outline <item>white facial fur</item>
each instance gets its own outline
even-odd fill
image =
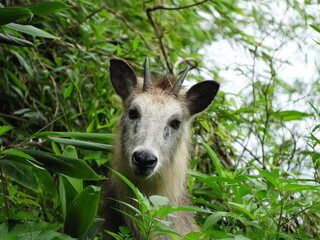
[[[170,162],[174,161],[173,157],[186,131],[188,131],[188,119],[186,119],[186,114],[180,102],[174,97],[164,93],[153,94],[155,92],[148,92],[137,95],[126,107],[122,120],[122,123],[125,130],[123,132],[123,144],[125,156],[125,159],[132,169],[134,168],[132,161],[131,162],[132,154],[136,151],[148,151],[157,157],[158,161],[156,166],[153,171],[148,177],[150,177],[165,168],[165,166],[170,166]],[[134,114],[138,113],[138,117],[135,116],[132,118],[130,111],[135,111]]]

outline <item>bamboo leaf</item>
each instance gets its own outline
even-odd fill
[[[1,126],[0,129],[0,136],[9,131],[13,129],[14,127],[7,125],[3,125],[5,126]]]
[[[274,187],[279,188],[278,177],[278,175],[274,173],[268,172],[264,170],[257,168],[257,169],[263,177],[267,179]]]
[[[113,149],[112,148],[112,146],[107,144],[96,143],[83,141],[79,140],[75,140],[62,138],[54,137],[49,137],[47,138],[58,143],[66,145],[70,145],[84,149],[91,150],[104,151]]]
[[[75,178],[87,180],[102,180],[102,178],[95,173],[89,166],[86,162],[80,159],[76,159],[52,154],[34,150],[26,149],[19,149],[19,150],[35,158],[38,162],[42,163],[44,168],[55,172],[64,174]]]
[[[202,142],[202,143],[204,147],[208,153],[215,167],[217,172],[220,177],[225,177],[226,175],[224,171],[221,163],[218,157],[214,151],[212,150],[210,146],[203,141]]]
[[[8,7],[4,8],[0,8],[0,26],[3,25],[13,22],[19,19],[28,17],[32,17],[32,11],[29,10],[29,9],[17,7]]]
[[[313,115],[308,113],[297,111],[291,110],[289,111],[284,111],[276,112],[271,115],[273,117],[279,118],[283,121],[289,121],[300,120],[306,117],[309,117]]]
[[[205,230],[208,230],[211,226],[215,224],[221,219],[227,216],[228,216],[228,212],[216,212],[212,213],[209,217],[207,217],[203,226],[204,231]]]
[[[316,31],[320,33],[320,28],[317,26],[311,24],[310,27],[311,27]]]
[[[30,160],[35,162],[39,164],[40,164],[40,163],[36,161],[33,157],[27,154],[16,149],[7,149],[3,151],[2,154],[16,156],[21,158]]]
[[[34,191],[37,191],[39,187],[36,179],[33,173],[32,172],[32,167],[21,163],[9,160],[3,159],[0,162],[1,168],[3,172],[13,180],[17,182],[23,186]]]
[[[8,23],[10,24],[6,24],[5,27],[21,32],[34,36],[39,37],[54,39],[59,39],[59,38],[45,31],[30,25],[24,25],[13,23]]]
[[[16,75],[7,69],[5,68],[1,68],[1,70],[7,74],[15,85],[21,89],[26,92],[27,91],[28,91],[26,87]]]
[[[111,143],[114,141],[115,135],[115,134],[95,133],[75,132],[42,132],[35,134],[35,137],[54,136],[55,137],[67,137],[72,138],[78,140],[88,141],[100,143]]]
[[[30,10],[34,15],[45,15],[54,13],[70,8],[71,6],[64,3],[60,1],[44,1],[46,2],[41,2],[36,4],[23,6],[26,8]]]
[[[109,167],[110,171],[111,171],[126,183],[132,190],[135,194],[136,198],[137,198],[139,203],[141,203],[143,200],[143,196],[139,190],[140,189],[137,189],[131,181],[121,174],[110,168]]]
[[[28,47],[34,47],[34,44],[32,42],[19,38],[9,35],[7,35],[0,33],[0,43],[8,44],[12,45]]]

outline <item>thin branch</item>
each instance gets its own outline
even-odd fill
[[[158,39],[161,51],[165,61],[167,68],[169,71],[169,73],[173,74],[173,72],[172,68],[169,63],[168,59],[163,42],[162,40],[163,36],[158,27],[155,23],[152,17],[151,13],[151,9],[149,8],[147,8],[146,11],[147,16],[150,23],[151,24]]]
[[[205,0],[203,1],[189,5],[178,7],[171,8],[167,7],[165,7],[162,5],[156,6],[152,8],[149,8],[149,11],[162,10],[179,10],[193,7],[199,5],[203,4],[204,3],[209,1],[210,0]]]
[[[168,11],[175,10],[179,10],[193,7],[204,3],[210,1],[208,0],[204,0],[200,2],[199,2],[189,5],[178,7],[173,7],[173,8],[162,6],[164,5],[160,5],[153,7],[147,8],[146,11],[147,16],[150,23],[153,28],[158,40],[162,54],[164,58],[166,64],[167,70],[168,68],[169,73],[173,74],[173,69],[170,64],[168,58],[163,41],[163,35],[159,28],[155,22],[153,18],[151,13],[154,11],[159,10],[170,10]]]
[[[7,145],[6,148],[20,148],[20,147],[33,145],[34,146],[41,146],[49,141],[45,140],[42,140],[40,141],[33,141],[25,142],[21,144],[13,145]]]
[[[105,7],[102,7],[98,9],[97,10],[90,14],[81,21],[75,25],[72,26],[68,28],[64,31],[63,30],[63,34],[64,34],[74,29],[75,28],[79,27],[81,25],[89,19],[93,17],[96,14],[105,9]]]
[[[72,30],[73,29],[78,27],[91,18],[95,15],[103,10],[107,10],[110,13],[122,20],[122,21],[127,27],[138,35],[144,42],[148,49],[149,47],[150,51],[152,49],[141,32],[137,30],[134,26],[127,21],[127,19],[112,9],[107,6],[104,6],[96,10],[92,13],[90,14],[81,21],[80,22],[64,31],[63,34],[64,34]]]
[[[187,58],[183,58],[174,63],[173,68],[173,72],[174,74],[177,73],[177,69],[179,65],[185,62],[193,62],[195,63],[194,66],[193,66],[189,69],[191,70],[197,67],[198,64],[196,59],[193,57],[185,57]]]
[[[0,113],[0,117],[8,118],[20,121],[27,122],[27,120],[13,115],[2,113]]]
[[[107,6],[104,6],[105,9],[112,14],[121,19],[126,26],[134,32],[138,34],[139,36],[144,42],[148,49],[152,50],[151,46],[150,46],[145,38],[133,25],[128,22],[126,18],[116,12],[112,9]]]

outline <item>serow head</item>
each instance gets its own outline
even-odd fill
[[[218,92],[219,84],[214,81],[204,81],[196,84],[187,91],[179,91],[189,69],[187,68],[172,88],[168,79],[163,82],[165,78],[158,80],[151,78],[148,61],[147,59],[144,66],[144,78],[138,78],[132,68],[123,60],[114,58],[110,60],[110,76],[112,84],[116,92],[122,99],[124,108],[120,124],[121,152],[125,155],[121,159],[123,167],[131,172],[131,176],[139,178],[146,179],[163,171],[166,171],[174,166],[180,166],[176,161],[187,161],[187,154],[184,158],[176,156],[181,156],[186,152],[189,139],[189,124],[191,119],[195,114],[199,113],[208,107]]]

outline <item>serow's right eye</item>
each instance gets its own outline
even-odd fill
[[[128,113],[129,118],[132,120],[140,118],[140,114],[138,110],[135,108],[131,109],[130,109]]]

